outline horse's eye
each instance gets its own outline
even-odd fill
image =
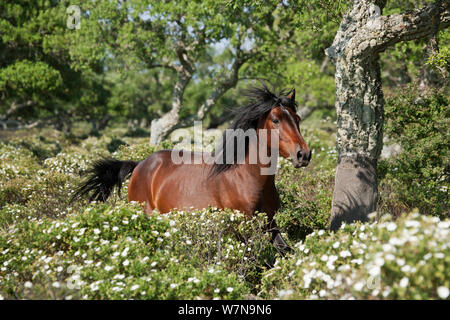
[[[276,124],[280,123],[279,122],[279,120],[277,119],[272,119],[272,122]]]

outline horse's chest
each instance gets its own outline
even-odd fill
[[[237,209],[251,215],[255,213],[255,211],[268,213],[270,219],[279,207],[279,199],[277,191],[274,185],[262,186],[252,185],[248,186],[240,185],[236,185],[234,190],[228,188],[228,192],[223,192],[220,194],[222,206]]]

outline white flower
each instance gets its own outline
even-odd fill
[[[387,230],[392,232],[392,231],[396,230],[397,226],[394,222],[389,222],[386,226],[386,228]]]
[[[438,296],[442,299],[447,299],[449,295],[449,289],[447,287],[441,286],[439,288],[438,286],[437,292]]]
[[[411,267],[408,265],[404,265],[401,269],[402,272],[406,272],[407,273],[411,271]]]
[[[404,288],[408,285],[409,281],[410,280],[406,277],[403,277],[400,281],[399,286],[400,284],[400,287]]]
[[[383,258],[381,257],[376,257],[374,261],[376,265],[381,267],[382,266],[383,266],[385,262]]]
[[[229,287],[225,290],[228,290],[226,291],[230,293],[235,289],[233,287]]]
[[[127,247],[122,251],[121,255],[122,257],[126,257],[128,253],[129,249],[129,247]]]
[[[179,284],[172,283],[171,285],[170,283],[170,288],[175,289],[178,285]]]
[[[389,261],[393,261],[395,258],[396,257],[392,254],[387,254],[385,257],[385,259]]]
[[[218,288],[217,287],[214,291],[214,293],[220,293],[220,289]]]
[[[113,267],[111,266],[105,266],[104,269],[105,271],[109,271],[113,269]]]
[[[98,284],[94,282],[94,284],[93,282],[90,286],[91,291],[97,291],[99,288]]]
[[[56,281],[52,283],[52,286],[56,288],[60,288],[60,283]]]
[[[340,242],[338,241],[336,241],[333,245],[332,247],[335,249],[336,249],[340,246]]]
[[[129,261],[127,258],[123,263],[124,266],[128,266],[129,265]]]
[[[409,220],[405,221],[405,226],[408,227],[413,227],[418,228],[420,227],[420,223],[417,221],[412,220]]]
[[[28,281],[24,283],[25,288],[32,288],[33,285],[32,282]]]
[[[355,285],[353,286],[356,291],[361,291],[364,286],[364,282],[362,281],[358,281],[360,282],[355,283]]]
[[[319,230],[318,233],[319,236],[321,236],[326,232],[323,230]]]
[[[120,229],[116,226],[115,226],[111,229],[114,231],[118,231]]]
[[[399,266],[403,266],[405,264],[405,260],[401,258],[398,258],[396,261]]]
[[[282,298],[290,296],[293,292],[293,290],[291,289],[287,290],[279,290],[278,294],[280,298]]]
[[[94,231],[94,234],[100,234],[101,233],[100,229],[96,228],[92,231]]]
[[[351,253],[347,250],[345,250],[341,252],[340,253],[339,255],[344,258],[346,257],[350,257],[351,255]]]
[[[140,286],[137,284],[135,285],[134,285],[129,289],[132,291],[133,291],[137,290]]]
[[[368,271],[370,275],[374,277],[380,274],[380,267],[378,266],[374,266],[370,268],[369,271]]]
[[[155,261],[151,263],[151,267],[155,267],[157,264],[157,262]]]

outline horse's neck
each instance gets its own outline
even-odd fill
[[[246,157],[244,165],[240,165],[238,169],[239,170],[245,171],[252,176],[263,186],[269,185],[274,182],[275,174],[265,174],[268,170],[272,163],[265,164],[261,162],[260,155],[258,151],[259,139],[258,136],[258,140],[255,145],[254,143],[250,143],[248,151]],[[250,156],[251,152],[257,153],[257,164],[250,164]],[[269,157],[271,154],[271,150],[264,150]],[[265,144],[262,145],[265,146]]]

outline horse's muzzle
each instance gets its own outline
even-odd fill
[[[306,167],[309,163],[311,159],[312,156],[310,148],[305,150],[298,150],[297,153],[293,156],[291,158],[292,163],[295,168]]]

